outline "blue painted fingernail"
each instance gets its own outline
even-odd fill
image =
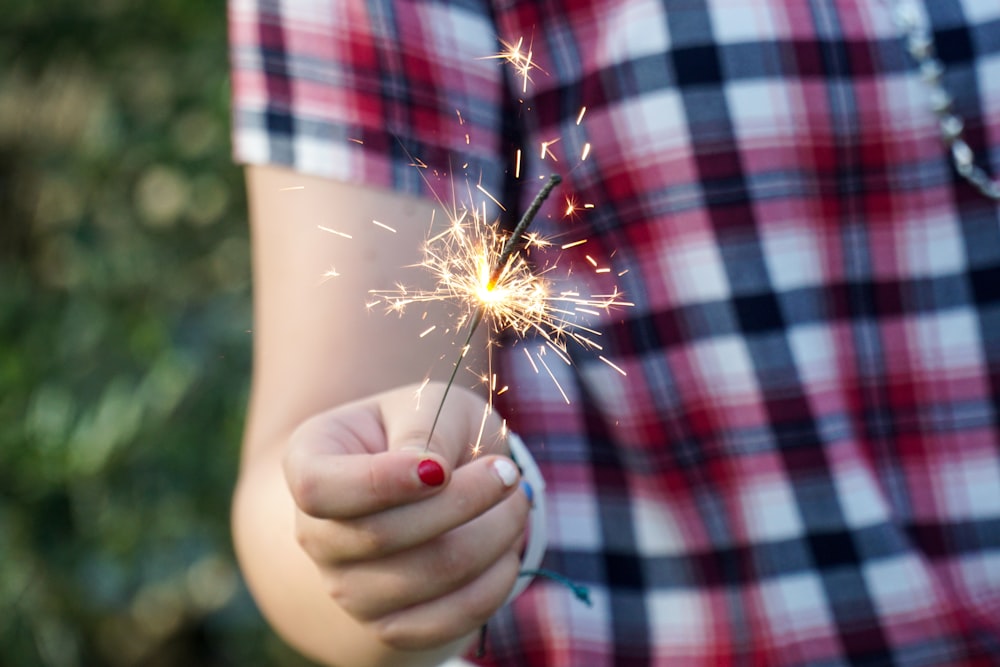
[[[533,490],[529,482],[522,478],[520,485],[528,500],[530,502],[528,503],[533,505]]]

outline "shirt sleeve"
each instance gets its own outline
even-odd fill
[[[246,164],[275,164],[291,167],[304,173],[415,194],[441,196],[442,180],[453,186],[458,176],[498,188],[509,161],[504,116],[507,98],[502,69],[491,55],[497,51],[497,36],[489,7],[477,0],[446,2],[430,0],[229,0],[229,28],[233,107],[233,150],[236,161]]]

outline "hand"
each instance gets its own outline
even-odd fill
[[[415,650],[436,647],[469,635],[485,622],[505,600],[517,578],[529,503],[524,493],[517,493],[519,476],[515,465],[505,454],[472,456],[472,448],[480,431],[485,404],[476,394],[452,387],[428,450],[424,447],[444,386],[434,383],[424,388],[418,410],[414,387],[398,389],[322,413],[303,424],[292,437],[285,461],[285,474],[297,507],[297,537],[301,546],[318,567],[336,604],[391,648]],[[502,442],[500,419],[490,414],[481,437],[484,445]]]

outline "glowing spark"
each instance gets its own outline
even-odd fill
[[[414,397],[416,398],[417,402],[417,406],[419,409],[419,404],[421,397],[422,399],[423,392],[426,387],[430,382],[430,378],[425,378],[423,382],[418,386],[414,393]]]
[[[516,149],[515,170],[515,178],[520,178],[521,161],[521,157],[522,153],[521,149]]]
[[[353,239],[353,237],[349,234],[342,232],[320,225],[317,225],[319,229],[338,236],[349,239]]]
[[[530,352],[525,348],[525,354],[529,362],[533,369],[536,374],[539,372],[537,366],[534,362],[533,358],[531,356]]]
[[[563,250],[579,246],[587,243],[588,239],[583,239],[565,244],[561,246]]]
[[[564,212],[564,217],[568,217],[572,215],[576,212],[577,208],[576,203],[574,198],[567,196],[566,199],[566,208]]]
[[[435,330],[437,327],[436,325],[432,325],[427,329],[419,334],[419,338],[423,338]]]
[[[475,457],[481,452],[481,447],[482,439],[488,417],[492,411],[488,405],[484,410],[479,429],[475,442],[472,449],[472,456]]]
[[[562,387],[549,367],[545,362],[540,353],[538,359],[539,363],[543,366],[562,396],[565,402],[569,405],[570,400]]]
[[[373,219],[372,222],[375,225],[385,229],[393,233],[397,233],[397,230],[385,224]]]
[[[476,184],[476,188],[491,200],[495,204],[502,210],[506,211],[506,208],[490,193],[480,184]]]
[[[364,141],[360,139],[354,138],[349,138],[348,140],[357,144],[362,145],[364,144]]]
[[[550,246],[551,242],[534,232],[524,233],[524,248],[526,249],[534,247],[539,248]]]
[[[523,37],[520,37],[515,45],[501,39],[500,43],[503,48],[500,52],[495,55],[487,57],[489,59],[499,59],[512,65],[515,71],[522,79],[522,92],[526,92],[532,69],[540,69],[532,60],[532,52],[529,46],[527,52],[522,51],[523,41]]]
[[[332,267],[324,272],[322,276],[322,281],[324,282],[330,279],[337,277],[341,275],[335,268],[336,267]]]
[[[615,288],[613,293],[606,295],[593,295],[592,299],[601,299],[613,302],[615,306],[630,307],[634,307],[635,303],[622,300],[622,293]],[[627,270],[622,272],[627,274]]]
[[[289,191],[300,190],[304,190],[306,186],[291,186],[279,189],[279,191],[284,192]]]
[[[576,121],[576,125],[580,125],[586,112],[587,108],[586,106],[582,106],[580,110]]]
[[[544,160],[547,154],[555,161],[558,162],[558,160],[553,153],[549,150],[549,146],[559,142],[561,138],[557,137],[557,138],[550,141],[545,141],[541,142],[541,146],[540,159]]]
[[[587,141],[584,145],[581,157],[581,161],[585,161],[588,157],[590,153],[591,149],[591,143]]]
[[[627,377],[627,374],[624,370],[602,355],[599,355],[599,359],[603,362],[622,375]]]
[[[559,349],[554,346],[551,342],[546,342],[545,345],[547,348],[552,350],[561,361],[567,365],[572,365],[572,361],[568,355]],[[545,348],[540,348],[540,350],[543,354]],[[599,345],[597,349],[601,349]],[[541,358],[538,360],[541,361]]]

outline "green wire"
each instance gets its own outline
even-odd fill
[[[534,570],[524,570],[520,571],[519,576],[540,576],[556,582],[570,589],[574,594],[576,598],[586,604],[588,607],[592,605],[589,588],[577,583],[558,573],[547,569],[538,569]]]

